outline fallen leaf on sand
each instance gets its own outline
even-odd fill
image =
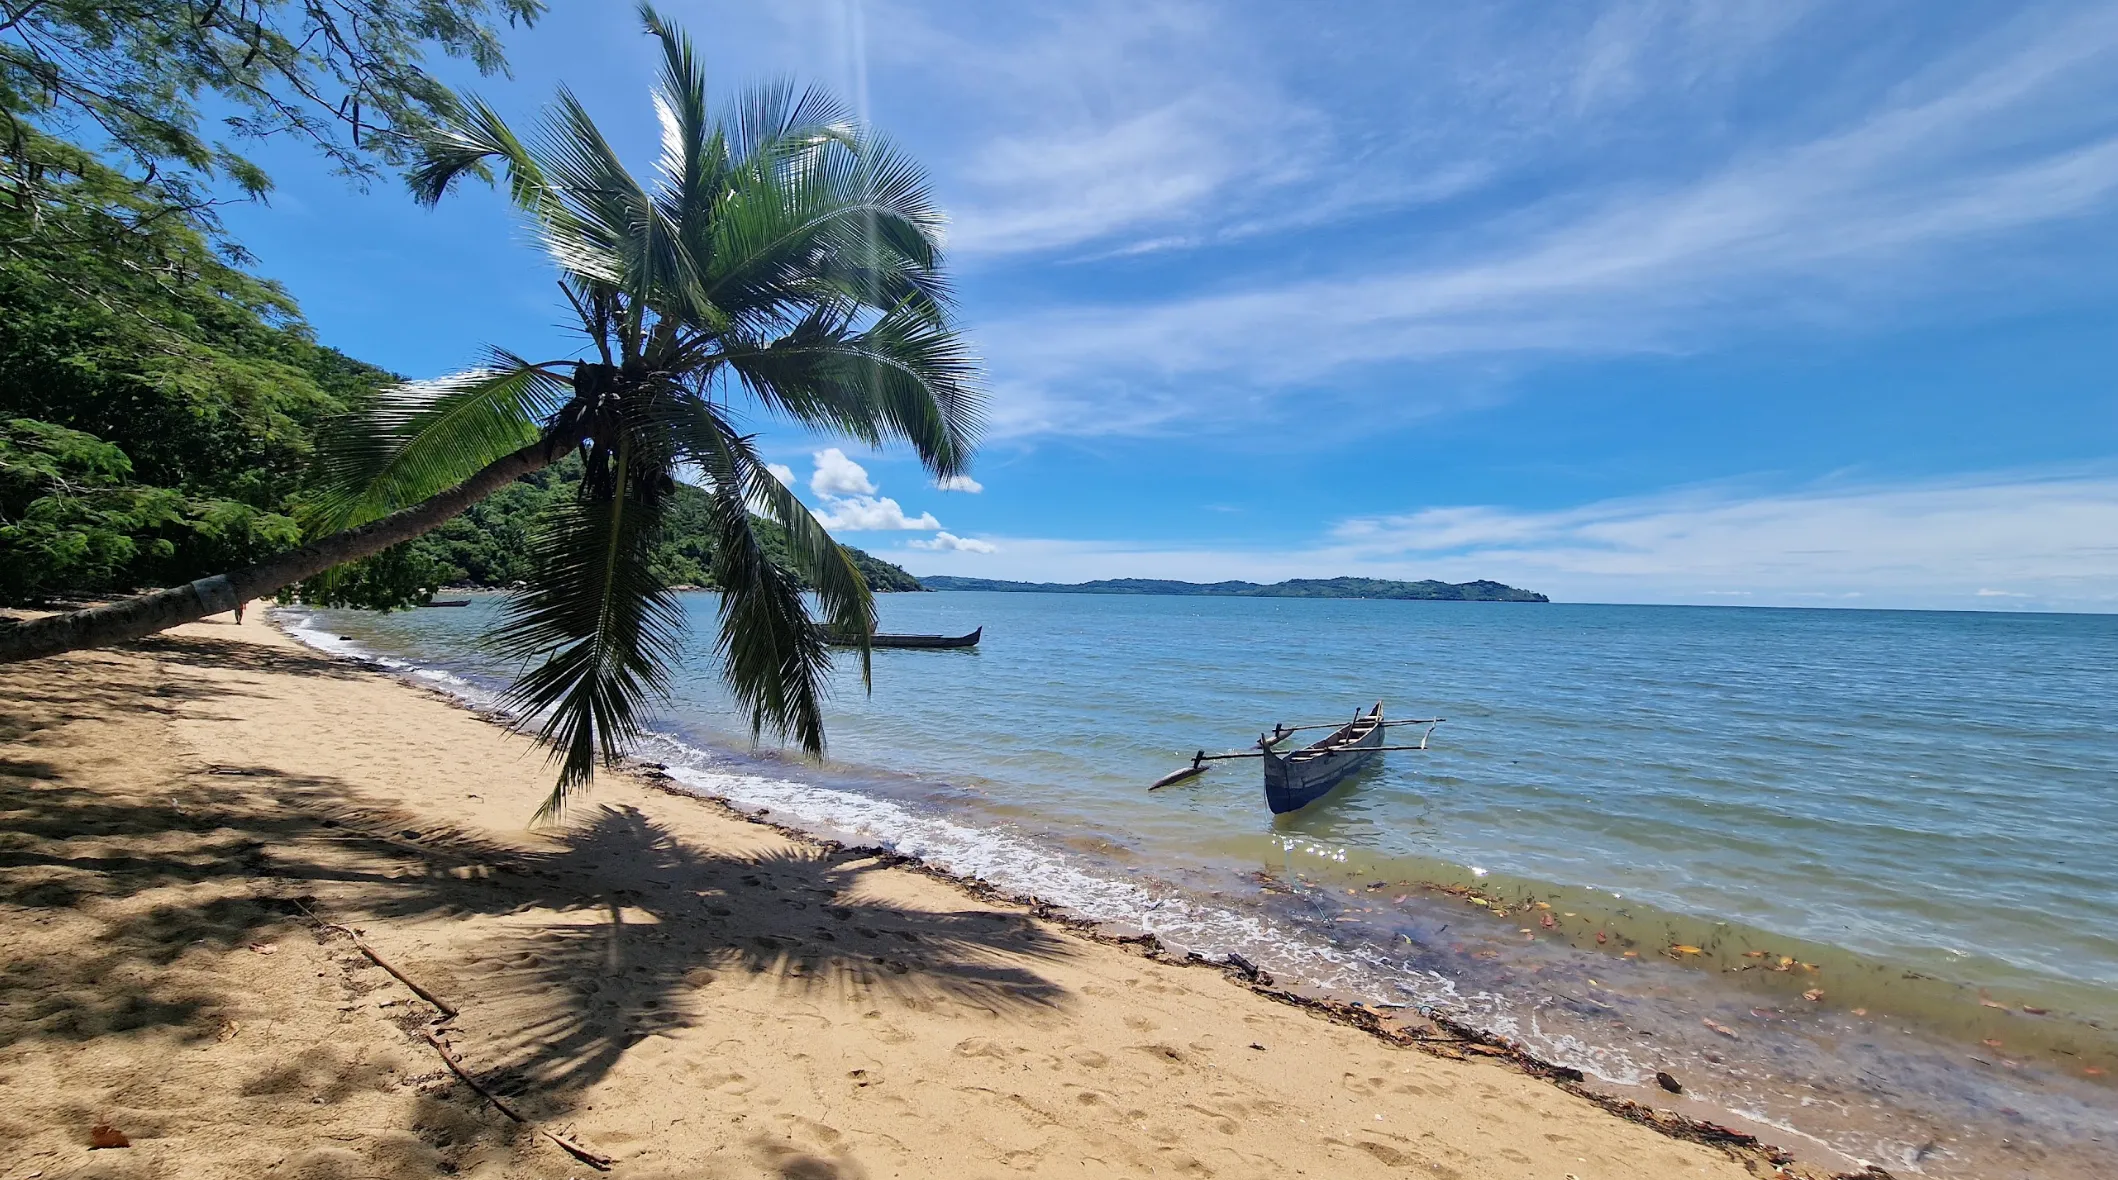
[[[1709,1019],[1702,1020],[1704,1026],[1721,1035],[1734,1039],[1740,1039],[1739,1034],[1733,1029]]]
[[[2093,1066],[2085,1067],[2082,1072],[2087,1076],[2098,1077],[2104,1076],[2105,1072],[2102,1068]]]
[[[1685,955],[1697,955],[1703,953],[1701,948],[1689,945],[1679,944],[1671,947],[1670,950],[1676,954]]]
[[[2048,1014],[2048,1009],[2027,1005],[2021,1007],[2022,1012],[2029,1015],[2042,1016]]]
[[[1864,1017],[1868,1015],[1868,1010],[1864,1008],[1854,1008],[1852,1011],[1854,1015]]]
[[[90,1130],[90,1145],[92,1149],[129,1148],[130,1144],[128,1137],[109,1124],[96,1124]]]
[[[1753,959],[1759,959],[1768,957],[1769,952],[1757,950],[1743,952],[1743,957]]]
[[[240,1027],[236,1021],[224,1017],[219,1022],[216,1032],[216,1040],[224,1043],[233,1039],[238,1035]]]
[[[2007,1005],[1990,1000],[1980,1000],[1981,1005],[1986,1007],[2005,1011],[2009,1010]]]
[[[267,943],[254,942],[248,945],[248,949],[255,953],[263,955],[271,955],[276,953],[277,949],[276,945]]]
[[[1638,952],[1636,951],[1629,950],[1622,953],[1622,957],[1631,959],[1632,958],[1638,958]]]
[[[1802,993],[1804,999],[1808,1001],[1815,1002],[1821,1001],[1824,996],[1824,992],[1820,989],[1809,989]]]
[[[1998,1049],[2002,1047],[2003,1043],[2000,1039],[1994,1038],[1990,1038],[1982,1041],[1981,1043],[1990,1048]]]
[[[1540,902],[1535,903],[1535,908],[1542,910],[1549,910],[1552,908],[1548,903]]]

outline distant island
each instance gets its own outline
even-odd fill
[[[1406,581],[1350,577],[1323,579],[1292,579],[1268,585],[1237,580],[1205,584],[1161,579],[1108,579],[1069,584],[1024,582],[949,576],[931,576],[918,579],[926,589],[934,591],[984,591],[1037,593],[1094,594],[1459,601],[1548,603],[1548,596],[1485,579],[1457,584],[1434,580]]]

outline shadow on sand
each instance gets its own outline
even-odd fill
[[[78,780],[57,739],[70,721],[169,711],[177,701],[241,694],[241,687],[194,679],[179,689],[143,670],[81,678],[44,663],[0,671],[0,717],[13,748],[0,764],[0,923],[35,923],[58,911],[89,911],[102,926],[98,937],[33,957],[0,940],[0,1050],[163,1027],[197,1039],[213,1035],[211,1014],[226,998],[201,981],[211,973],[157,971],[198,950],[228,952],[311,928],[305,910],[380,933],[431,918],[505,916],[467,956],[428,968],[491,1043],[493,1088],[564,1107],[642,1039],[684,1027],[713,994],[698,988],[719,973],[771,974],[779,988],[805,992],[858,988],[878,1002],[956,1001],[1006,1015],[1056,1007],[1062,991],[1024,963],[1067,955],[1066,944],[1025,916],[970,908],[935,913],[872,901],[862,878],[883,866],[859,853],[800,848],[754,860],[720,857],[690,844],[632,807],[600,806],[537,852],[501,844],[368,801],[354,783],[260,766],[216,765],[120,795]],[[139,647],[156,659],[278,672],[351,675],[342,665],[307,655],[164,638]]]

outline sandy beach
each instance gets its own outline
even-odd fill
[[[224,616],[123,650],[83,652],[1,670],[0,1087],[0,1180],[70,1177],[584,1177],[734,1177],[1297,1175],[1573,1179],[1824,1175],[1747,1144],[1717,1145],[1608,1110],[1570,1085],[1435,1029],[1295,1004],[1228,971],[1076,928],[887,857],[804,839],[656,785],[651,774],[607,774],[559,827],[526,827],[551,778],[530,743],[435,695],[295,645],[252,613],[240,627]]]

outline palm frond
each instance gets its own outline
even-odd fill
[[[311,528],[330,531],[360,525],[457,485],[484,466],[536,440],[574,395],[571,382],[553,371],[554,363],[533,363],[503,350],[493,350],[485,367],[430,381],[406,383],[381,392],[368,407],[333,424],[319,439],[318,460],[324,492],[306,515]]]
[[[406,178],[417,202],[430,207],[438,203],[461,177],[467,174],[491,179],[489,161],[499,161],[505,168],[511,197],[520,208],[533,210],[541,199],[543,186],[541,172],[532,154],[498,115],[480,99],[470,98],[460,116],[428,135],[420,146],[420,158]]]
[[[938,317],[946,310],[947,290],[939,269],[940,217],[918,171],[881,141],[859,137],[825,137],[813,140],[797,138],[773,168],[741,167],[730,171],[728,191],[715,208],[709,244],[692,248],[711,257],[706,295],[734,321],[761,333],[820,298],[846,298],[875,309],[917,302]]]
[[[833,143],[853,147],[859,138],[849,110],[828,93],[812,87],[797,93],[790,81],[782,80],[746,89],[733,103],[734,116],[728,132],[729,151],[736,167],[770,171],[784,167],[801,153],[816,150]]]
[[[510,600],[488,641],[502,658],[541,661],[524,673],[506,695],[506,702],[549,749],[559,771],[557,784],[537,818],[556,818],[571,794],[591,781],[597,765],[613,763],[641,731],[647,707],[668,693],[667,669],[679,655],[683,616],[672,592],[653,573],[650,554],[670,482],[665,462],[641,454],[627,433],[612,446],[600,439],[576,500],[555,510],[541,525],[530,587]]]
[[[562,86],[535,150],[554,202],[538,213],[548,251],[563,269],[615,286],[642,308],[655,302],[667,277],[677,273],[673,236],[648,192],[629,171],[575,94]]]
[[[917,313],[893,312],[863,330],[853,330],[843,309],[819,309],[785,336],[769,342],[724,340],[724,363],[763,405],[814,428],[845,434],[873,445],[899,439],[911,444],[934,475],[944,477],[966,471],[983,417],[983,397],[977,386],[978,365],[960,334]]]
[[[799,582],[771,562],[752,524],[751,499],[763,489],[759,481],[778,482],[757,460],[748,443],[706,405],[697,402],[685,442],[687,455],[698,463],[708,478],[709,517],[715,540],[713,576],[722,589],[716,645],[729,689],[748,714],[754,739],[769,729],[780,737],[793,739],[813,755],[824,751],[822,708],[825,676],[831,667],[830,648],[808,614]],[[834,621],[852,622],[848,588],[841,577],[833,581]]]

